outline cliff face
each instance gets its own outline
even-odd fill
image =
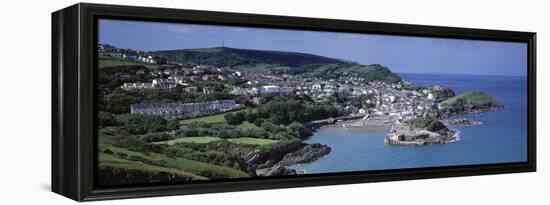
[[[254,175],[264,176],[287,175],[296,174],[296,171],[288,168],[287,167],[295,164],[312,162],[322,157],[330,152],[330,147],[318,143],[312,144],[306,144],[299,141],[293,141],[269,148],[256,148],[234,146],[230,151],[242,157],[243,161],[252,169],[256,171]]]
[[[445,124],[437,120],[435,120],[430,123],[426,127],[425,129],[429,131],[437,133],[442,134],[449,131],[449,130]]]
[[[295,164],[304,163],[308,163],[316,160],[322,157],[327,154],[331,151],[331,148],[325,145],[322,145],[318,143],[314,143],[316,144],[309,144],[296,151],[286,154],[278,163],[278,165],[285,166],[290,166]]]
[[[243,158],[244,161],[250,166],[257,168],[262,168],[269,167],[274,165],[278,162],[287,154],[301,148],[306,145],[302,142],[296,141],[285,143],[269,148],[241,147],[243,146],[233,146],[229,151]]]

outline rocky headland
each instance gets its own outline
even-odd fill
[[[417,119],[404,123],[400,123],[393,125],[388,135],[384,141],[385,143],[394,145],[415,146],[425,145],[432,144],[443,144],[451,142],[456,139],[456,132],[447,128],[441,121],[434,119]]]
[[[291,166],[295,164],[312,162],[330,153],[331,149],[330,147],[318,143],[308,144],[298,141],[293,141],[285,143],[266,149],[267,148],[260,148],[236,146],[231,149],[231,151],[242,158],[244,163],[249,167],[249,174],[252,176],[265,176],[288,175],[292,175],[298,173],[294,170],[287,167]]]
[[[414,146],[432,144],[443,144],[453,142],[456,138],[456,132],[446,127],[449,125],[479,125],[482,123],[464,118],[449,119],[450,116],[461,114],[477,114],[502,109],[504,106],[485,93],[477,90],[465,92],[456,96],[452,92],[448,91],[442,91],[442,95],[445,99],[438,104],[438,109],[431,113],[426,113],[423,117],[418,117],[402,122],[397,121],[391,128],[389,133],[384,142],[388,144]]]
[[[481,91],[474,90],[463,93],[457,96],[452,97],[445,100],[440,103],[440,109],[448,115],[459,114],[477,114],[497,110],[502,109],[504,106],[498,102],[489,95]]]

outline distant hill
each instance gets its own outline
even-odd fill
[[[304,53],[277,51],[271,51],[242,49],[223,47],[217,47],[213,48],[187,49],[174,50],[156,51],[151,53],[175,61],[192,64],[207,64],[219,66],[230,66],[243,71],[249,72],[297,75],[307,77],[334,78],[340,76],[346,76],[361,77],[368,81],[376,80],[392,82],[402,80],[398,76],[391,72],[388,68],[378,64],[368,65],[363,65],[353,62],[332,58]]]
[[[154,54],[160,55],[176,61],[203,64],[209,64],[218,66],[227,65],[233,66],[247,64],[284,64],[288,66],[298,67],[310,64],[322,64],[339,63],[342,61],[325,57],[308,54],[292,52],[272,51],[241,49],[222,47],[216,47],[214,48],[189,49],[158,51],[154,52]]]

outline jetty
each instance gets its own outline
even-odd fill
[[[321,120],[311,121],[303,124],[307,127],[313,130],[316,129],[317,129],[323,126],[333,124],[337,122],[343,122],[353,120],[361,119],[365,117],[367,115],[361,114],[357,115],[352,115],[339,117],[333,118],[329,118]]]
[[[386,131],[390,130],[391,126],[398,122],[400,118],[396,116],[366,115],[365,116],[359,119],[347,122],[342,124],[343,127],[347,129],[357,128],[360,129],[375,130]]]

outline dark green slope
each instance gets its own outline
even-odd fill
[[[247,64],[283,64],[288,66],[297,67],[309,64],[314,64],[319,63],[323,64],[340,63],[341,61],[325,57],[308,54],[292,52],[272,51],[253,50],[245,49],[239,49],[224,47],[217,47],[215,48],[193,49],[159,51],[153,52],[156,54],[161,55],[173,60],[184,62],[203,64],[208,64],[220,66],[228,65],[233,66]]]
[[[368,81],[375,80],[387,81],[392,82],[401,80],[398,76],[391,72],[388,68],[378,64],[368,65],[368,66],[342,60],[304,53],[277,51],[271,51],[240,49],[224,47],[216,47],[214,48],[186,49],[177,50],[155,51],[154,54],[159,55],[171,60],[191,64],[206,64],[218,66],[231,66],[243,71],[251,72],[283,74],[282,73],[311,77],[332,78],[340,76],[346,76],[361,77]]]

